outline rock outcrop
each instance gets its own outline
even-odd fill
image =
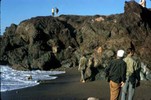
[[[151,12],[148,8],[144,8],[134,1],[125,2],[124,13],[115,15],[105,16],[98,15],[92,16],[63,15],[57,17],[45,16],[36,17],[26,20],[22,21],[19,25],[12,24],[11,26],[6,28],[4,35],[0,37],[0,64],[7,64],[11,65],[14,69],[28,70],[39,69],[44,70],[48,70],[53,68],[57,68],[62,66],[65,67],[72,67],[78,65],[79,58],[81,54],[86,53],[88,56],[95,55],[95,64],[104,67],[107,65],[109,60],[115,57],[115,52],[119,49],[123,49],[125,50],[130,47],[134,48],[137,54],[137,57],[151,68],[151,24]]]

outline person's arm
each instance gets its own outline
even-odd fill
[[[135,67],[136,67],[135,72],[135,76],[136,74],[137,81],[140,81],[140,74],[141,68],[140,63],[137,63]]]
[[[140,76],[141,66],[140,62],[135,62],[134,66],[135,70],[135,72],[134,73],[137,80],[136,86],[137,88],[140,84]]]
[[[109,75],[110,70],[112,65],[112,61],[110,61],[108,66],[106,67],[104,71],[105,71],[106,75],[107,78]]]
[[[122,66],[121,67],[121,79],[124,84],[126,80],[126,72],[127,66],[125,62],[124,62]]]
[[[125,62],[121,68],[121,76],[122,80],[121,83],[121,87],[123,87],[125,83],[126,79],[126,67],[127,67]]]

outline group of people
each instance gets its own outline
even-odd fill
[[[90,81],[94,80],[95,75],[94,77],[95,70],[94,72],[95,69],[94,64],[94,58],[92,57],[91,56],[88,60],[86,56],[87,55],[82,55],[82,57],[80,58],[78,70],[80,71],[81,75],[80,81],[83,83],[87,82],[85,81]]]
[[[132,48],[128,48],[126,51],[122,50],[118,50],[117,52],[116,59],[111,60],[109,64],[105,69],[106,76],[108,79],[110,90],[110,100],[118,100],[119,98],[120,92],[121,94],[121,100],[133,100],[135,91],[135,88],[140,85],[140,68],[141,70],[140,64],[134,57],[135,50]],[[82,55],[82,57],[80,58],[78,70],[81,72],[81,76],[80,81],[83,83],[85,83],[87,78],[90,78],[92,75],[92,70],[91,70],[93,66],[94,62],[94,58],[90,57],[89,60],[87,60],[86,55]],[[146,0],[140,0],[139,4],[144,7],[146,7]],[[124,55],[126,54],[126,56],[124,59]]]
[[[95,76],[98,72],[98,70],[97,69],[100,64],[101,60],[100,62],[99,56],[100,57],[102,53],[102,47],[97,47],[99,48],[96,48],[94,52],[91,56],[87,54],[85,54],[83,53],[79,61],[79,64],[78,69],[81,73],[81,77],[80,81],[83,83],[85,83],[87,81],[91,81],[95,80]]]
[[[60,10],[56,7],[57,8],[52,8],[52,16],[55,16],[55,14],[58,15],[59,11]]]
[[[110,100],[118,100],[120,93],[121,90],[121,100],[126,100],[127,97],[128,99],[129,100],[133,100],[134,95],[135,87],[139,85],[140,81],[140,76],[139,71],[140,73],[140,67],[138,62],[137,64],[137,61],[133,58],[134,52],[134,50],[132,48],[128,48],[126,52],[127,54],[127,56],[123,59],[125,51],[123,50],[118,50],[117,53],[117,58],[113,60],[109,63],[109,66],[105,69],[106,75],[107,75],[110,88]]]
[[[140,80],[140,65],[134,56],[134,52],[135,50],[131,48],[128,48],[126,52],[126,56],[124,59],[125,51],[123,50],[118,50],[117,53],[116,58],[110,61],[110,62],[106,68],[105,69],[106,76],[108,79],[109,84],[110,88],[110,100],[118,100],[120,94],[121,92],[121,100],[126,100],[127,97],[128,99],[129,100],[133,100],[135,89],[136,86],[139,86]],[[81,77],[80,81],[83,83],[85,83],[87,79],[91,79],[93,74],[92,68],[94,67],[94,57],[90,57],[87,61],[87,59],[86,55],[83,54],[81,58],[80,58],[78,70],[81,72]]]

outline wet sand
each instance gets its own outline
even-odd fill
[[[103,80],[99,80],[91,82],[84,83],[80,83],[79,78],[80,78],[80,74],[77,70],[76,68],[69,68],[71,69],[67,69],[65,74],[58,75],[58,78],[54,80],[49,81],[45,81],[41,82],[41,84],[36,86],[23,89],[16,90],[12,91],[4,92],[1,93],[1,100],[87,100],[88,97],[95,97],[100,99],[98,100],[109,100],[109,87],[108,82],[107,82]],[[151,100],[151,82],[147,81],[141,81],[141,85],[137,88],[136,89],[134,100]]]

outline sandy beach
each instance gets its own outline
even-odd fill
[[[1,100],[87,100],[88,97],[94,97],[99,99],[100,100],[109,100],[109,87],[108,82],[104,81],[105,80],[100,80],[84,83],[80,83],[79,78],[80,78],[80,74],[77,70],[77,68],[69,68],[71,69],[67,69],[65,74],[58,75],[58,78],[54,80],[49,81],[45,81],[41,82],[41,84],[36,86],[23,89],[5,92],[1,92]],[[141,85],[138,87],[136,89],[134,100],[151,100],[151,82],[147,81],[141,81]]]

